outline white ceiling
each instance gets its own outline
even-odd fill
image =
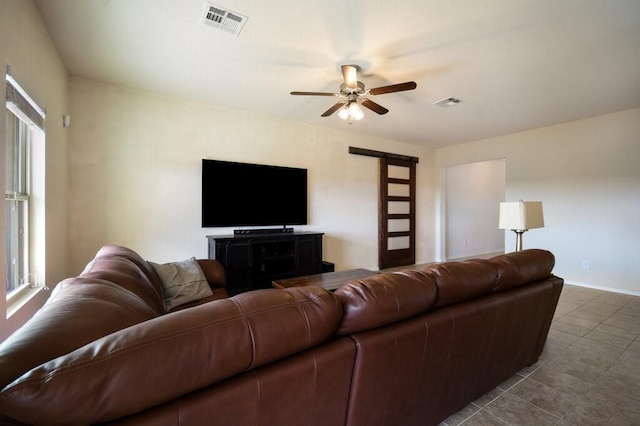
[[[71,75],[193,99],[282,119],[346,130],[433,147],[440,147],[640,107],[640,0],[295,0],[285,1],[245,0],[212,0],[214,4],[249,17],[239,37],[200,23],[206,0],[36,0],[37,7]],[[365,109],[365,119],[350,125],[335,115],[325,118],[319,116],[338,100],[331,97],[290,96],[291,91],[339,91],[342,64],[357,64],[363,69],[359,79],[369,88],[414,80],[418,86],[416,90],[375,96],[371,99],[391,110],[383,117]],[[443,108],[432,104],[451,95],[463,101],[455,107]]]

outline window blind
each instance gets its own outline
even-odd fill
[[[29,125],[34,126],[44,131],[45,110],[40,107],[37,104],[15,80],[8,72],[6,75],[6,107]]]

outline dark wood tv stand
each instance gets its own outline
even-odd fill
[[[208,258],[220,261],[225,269],[228,292],[232,295],[247,291],[268,288],[272,288],[272,281],[281,279],[322,273],[322,233],[312,232],[291,232],[285,233],[238,235],[208,235]]]

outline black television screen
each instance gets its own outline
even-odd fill
[[[295,225],[307,224],[307,169],[202,159],[202,227],[250,226]]]

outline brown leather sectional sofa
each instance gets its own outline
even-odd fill
[[[360,281],[348,282],[332,294],[318,287],[260,290],[226,298],[223,274],[215,261],[199,261],[215,294],[203,301],[165,313],[157,274],[137,253],[123,247],[105,246],[79,277],[59,283],[47,303],[29,322],[0,345],[0,424],[85,424],[102,422],[137,425],[435,425],[522,369],[536,362],[543,348],[564,280],[551,274],[555,259],[549,251],[531,250],[503,255],[490,259],[441,264],[428,269],[382,273]]]

